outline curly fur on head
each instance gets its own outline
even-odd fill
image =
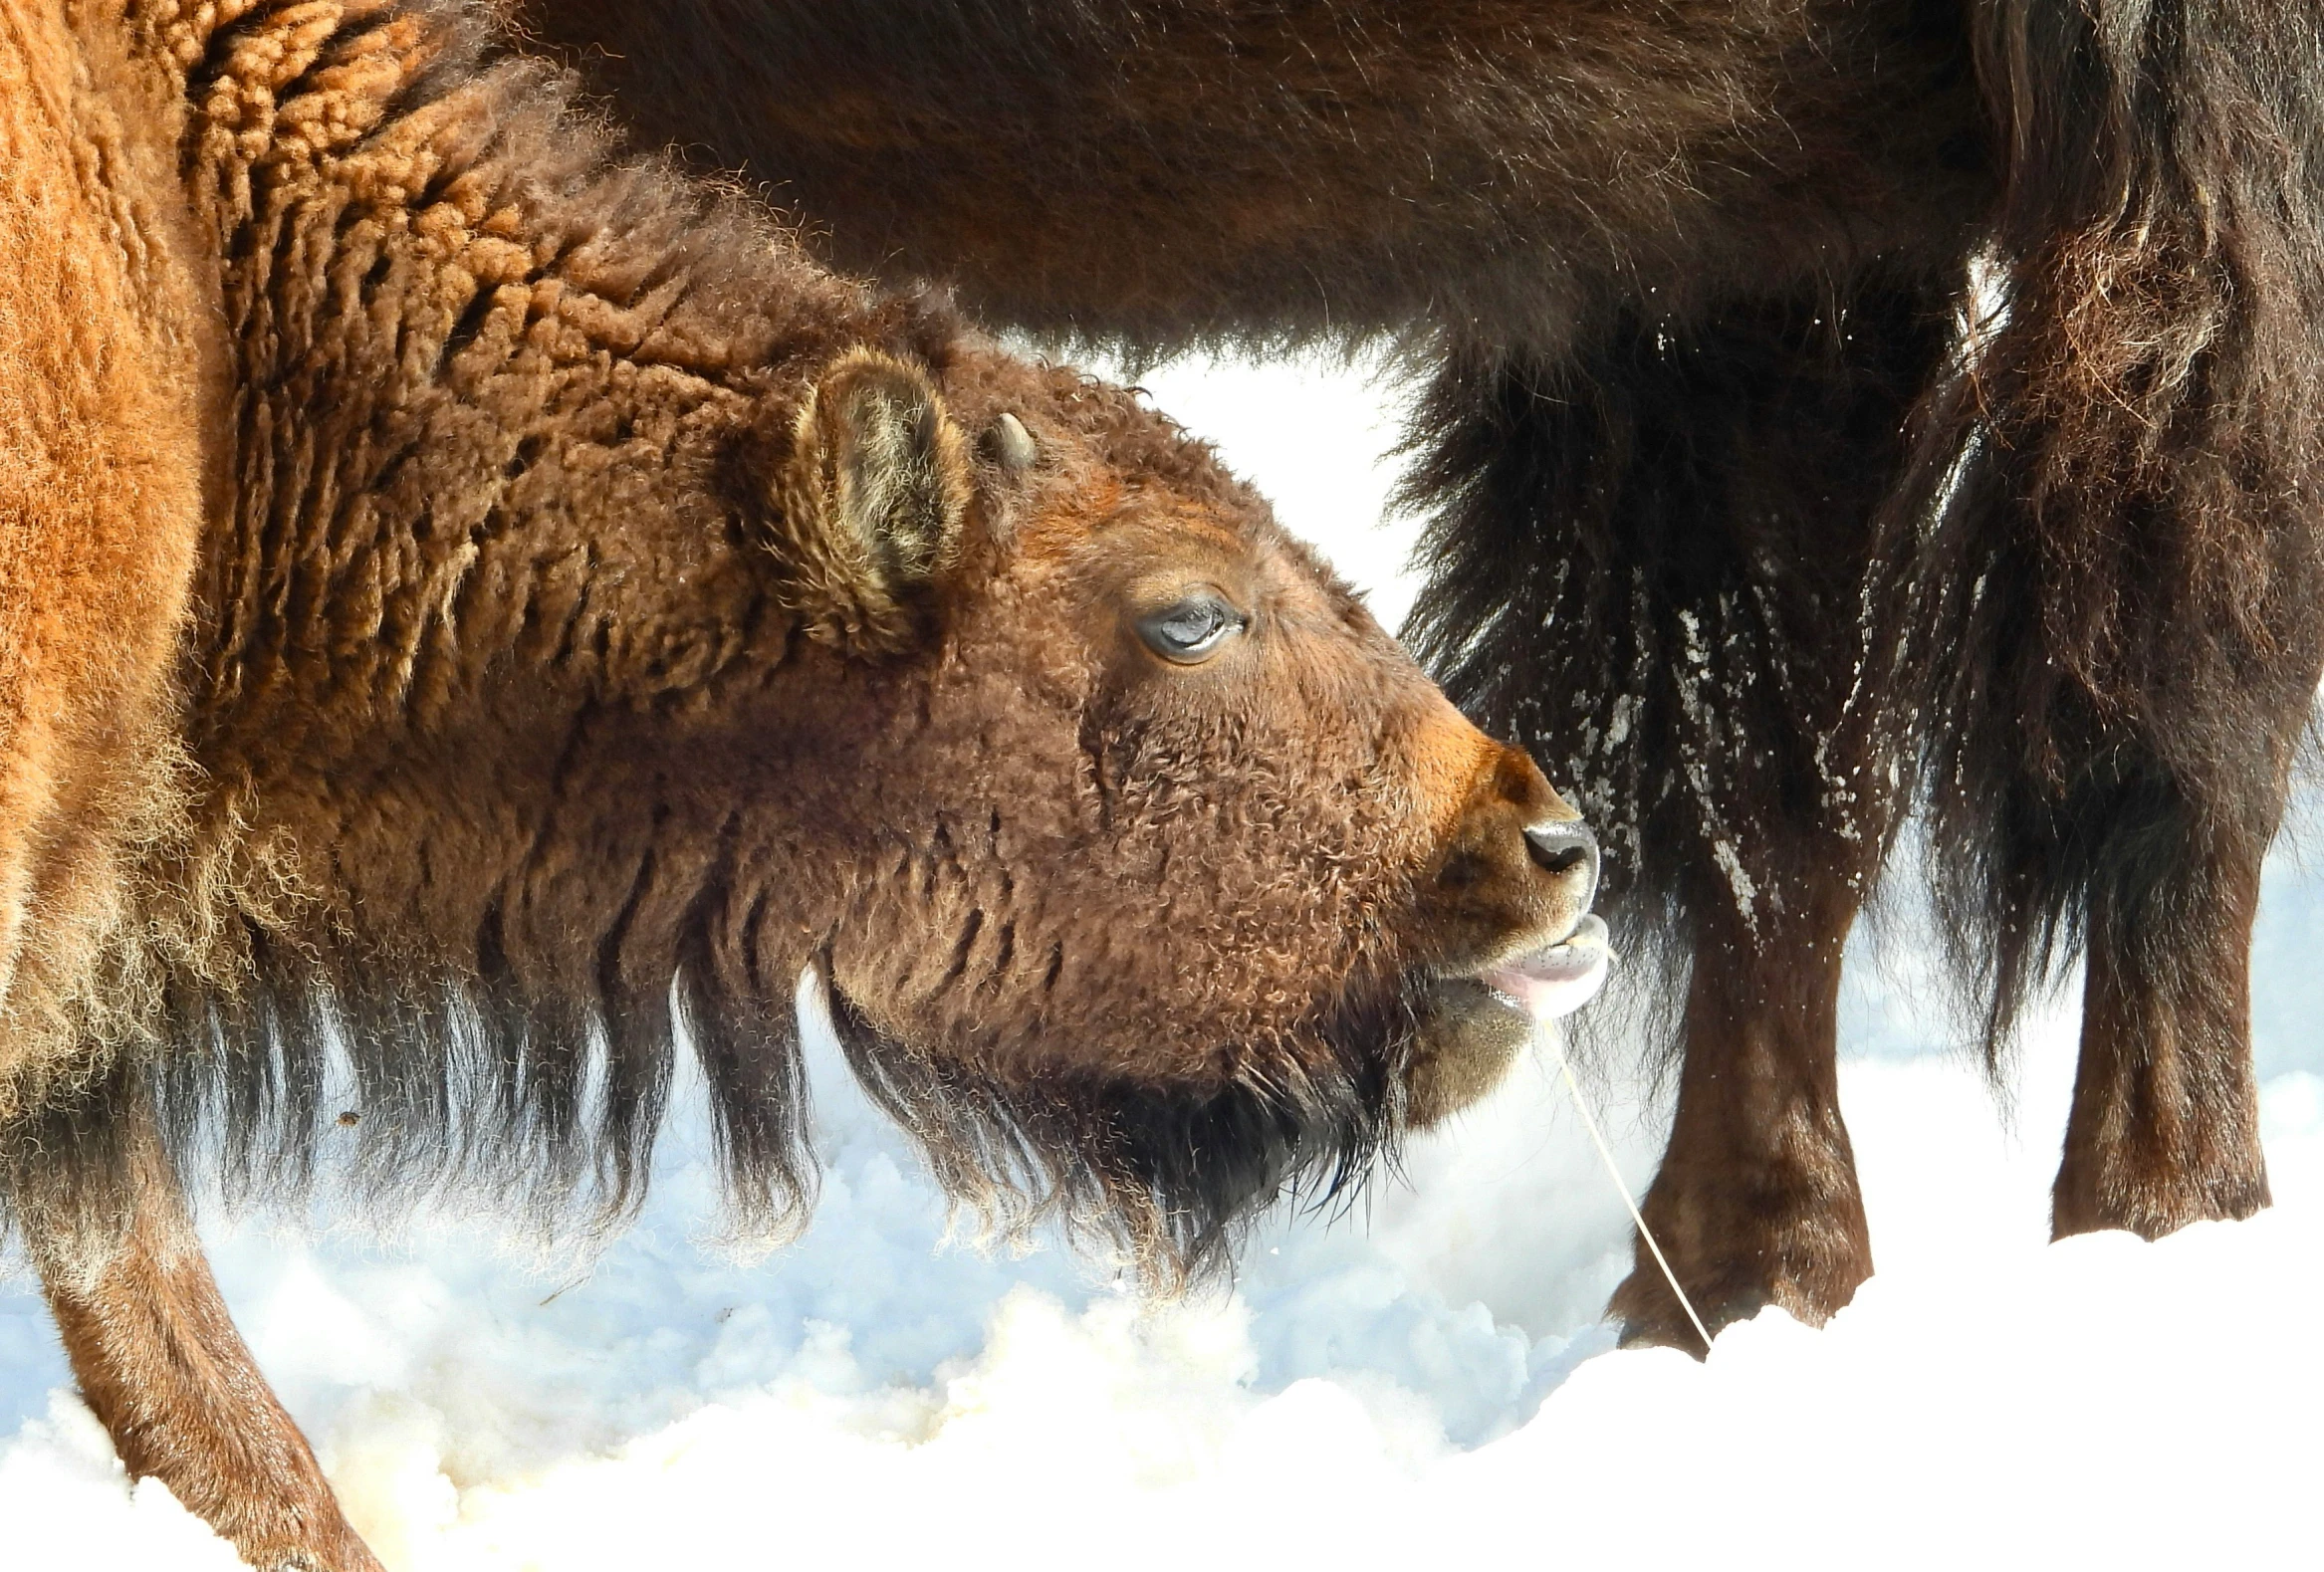
[[[88,977],[120,998],[121,1030],[74,1038],[85,1096],[48,1083],[13,1129],[19,1209],[108,1213],[134,1121],[156,1118],[172,1151],[216,1151],[242,1194],[283,1203],[330,1167],[376,1206],[473,1186],[497,1210],[615,1226],[640,1200],[681,1037],[702,1061],[739,1228],[777,1235],[803,1218],[813,1186],[794,996],[804,966],[821,967],[857,1073],[922,1142],[946,1187],[1008,1228],[1052,1216],[1166,1283],[1221,1264],[1235,1223],[1284,1188],[1345,1186],[1392,1142],[1426,1015],[1407,995],[1572,925],[1582,885],[1532,864],[1520,829],[1561,807],[1529,761],[1477,733],[1251,492],[1129,393],[1006,355],[931,295],[886,296],[819,270],[756,205],[616,152],[552,70],[509,54],[469,0],[264,0],[216,9],[153,3],[123,24],[179,97],[183,195],[217,281],[216,506],[201,539],[182,662],[182,826],[137,851],[136,916],[183,914],[184,940],[145,937]],[[1197,594],[1241,617],[1215,661],[1175,662],[1138,629]]]

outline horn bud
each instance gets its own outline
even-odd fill
[[[1007,473],[1016,474],[1030,468],[1038,460],[1039,450],[1036,440],[1015,414],[1005,412],[996,419],[987,434],[987,446],[992,460]]]

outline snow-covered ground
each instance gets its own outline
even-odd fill
[[[395,1242],[216,1225],[212,1255],[242,1327],[322,1455],[353,1518],[393,1569],[729,1567],[1427,1565],[2312,1566],[2323,1562],[2324,1365],[2313,1323],[2324,1290],[2324,884],[2283,851],[2270,870],[2256,963],[2259,1049],[2276,1210],[2249,1224],[2201,1226],[2154,1246],[2118,1235],[2045,1245],[2045,1202],[2071,1076],[2072,989],[2033,1022],[2005,1113],[1950,1036],[1911,916],[1858,954],[1848,990],[1842,1092],[1862,1168],[1881,1273],[1820,1333],[1771,1314],[1724,1333],[1706,1365],[1669,1352],[1614,1352],[1594,1316],[1626,1260],[1626,1219],[1543,1055],[1340,1220],[1281,1218],[1261,1231],[1233,1296],[1144,1311],[1100,1272],[1048,1248],[1016,1260],[945,1242],[945,1211],[900,1140],[856,1095],[825,1033],[813,1065],[824,1201],[807,1238],[763,1263],[739,1264],[700,1242],[714,1228],[698,1103],[679,1114],[643,1224],[586,1269],[545,1274],[471,1227],[417,1228]],[[0,1567],[230,1568],[234,1556],[153,1483],[130,1487],[70,1386],[39,1300],[20,1270],[0,1287]],[[1160,405],[1211,436],[1396,619],[1404,535],[1374,530],[1393,425],[1381,396],[1344,371],[1173,365],[1144,376]],[[1595,1092],[1633,1186],[1650,1177],[1664,1110],[1619,1077]]]

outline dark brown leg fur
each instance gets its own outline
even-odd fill
[[[40,1223],[60,1224],[69,1213],[45,1209],[26,1221],[43,1285],[84,1398],[105,1426],[130,1474],[160,1478],[186,1507],[214,1527],[260,1572],[378,1572],[379,1564],[348,1524],[304,1437],[271,1391],[235,1328],[200,1249],[174,1177],[145,1126],[126,1132],[119,1154],[130,1180],[124,1192],[89,1211],[110,1223],[46,1235]]]
[[[2116,1228],[2157,1238],[2195,1221],[2248,1217],[2270,1201],[2259,1137],[2257,1088],[2249,1050],[2248,952],[2257,895],[2258,857],[2249,854],[2235,867],[2198,878],[2208,895],[2166,942],[2187,957],[2181,964],[2151,967],[2112,934],[2094,933],[2089,951],[2080,1058],[2062,1161],[2053,1192],[2053,1237]]]
[[[1841,1306],[1871,1268],[1863,1214],[1835,1092],[1835,1011],[1842,945],[1888,841],[1901,774],[1900,723],[1883,701],[1875,653],[1893,646],[1900,597],[1873,556],[1874,521],[1904,460],[1906,411],[1945,341],[1943,291],[1888,283],[1845,297],[1739,306],[1700,322],[1635,319],[1581,366],[1535,366],[1510,355],[1447,373],[1426,416],[1435,443],[1415,473],[1415,491],[1441,510],[1426,547],[1434,573],[1409,632],[1479,719],[1535,749],[1562,789],[1570,783],[1606,846],[1605,908],[1626,963],[1610,1003],[1650,1001],[1686,982],[1679,1105],[1670,1151],[1645,1210],[1685,1286],[1714,1325],[1775,1302],[1814,1322]],[[1634,1339],[1700,1345],[1645,1253],[1612,1305]]]
[[[1699,939],[1685,1021],[1686,1052],[1669,1148],[1641,1211],[1703,1320],[1713,1332],[1771,1303],[1814,1325],[1844,1306],[1872,1269],[1870,1243],[1851,1148],[1838,1106],[1835,1039],[1840,963],[1850,912],[1809,914],[1754,942],[1740,933]],[[1642,1239],[1634,1242],[1635,1267],[1610,1300],[1609,1313],[1624,1324],[1624,1341],[1701,1349],[1700,1340]]]
[[[1982,76],[2009,138],[2011,169],[1991,251],[2010,309],[1977,342],[1973,372],[1932,397],[1934,452],[1968,454],[1919,551],[1936,643],[1918,664],[1939,910],[1963,962],[1992,985],[1991,1042],[2005,1042],[2017,998],[2078,948],[2088,957],[2081,1064],[2054,1207],[2058,1235],[2114,1226],[2158,1235],[2197,1218],[2245,1216],[2267,1201],[2248,1045],[2247,956],[2258,878],[2324,660],[2324,353],[2317,100],[2286,88],[2324,69],[2313,6],[2289,0],[2118,7],[2048,2],[1974,11]]]

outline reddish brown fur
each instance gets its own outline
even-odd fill
[[[2307,3],[2174,0],[523,0],[529,26],[576,58],[647,133],[768,182],[858,264],[955,278],[972,304],[1041,329],[1157,347],[1210,338],[1394,336],[1435,368],[1409,498],[1435,514],[1413,639],[1471,713],[1549,758],[1610,837],[1614,924],[1685,1006],[1677,1132],[1648,1210],[1681,1235],[1675,1261],[1718,1321],[1772,1299],[1813,1320],[1842,1304],[1871,1265],[1832,1077],[1831,1007],[1843,939],[1916,784],[1929,810],[1941,911],[1996,1050],[2027,988],[2086,948],[2084,1062],[2055,1197],[2058,1232],[2122,1226],[2150,1235],[2265,1204],[2245,1018],[2249,902],[2324,659],[2318,433],[2324,422],[2324,44]],[[1616,1299],[1635,1336],[1694,1341],[1645,1256]],[[2008,310],[1966,336],[1978,267]]]
[[[1218,1262],[1238,1220],[1287,1187],[1351,1183],[1403,1125],[1474,1098],[1509,1057],[1513,1011],[1481,1002],[1477,971],[1575,926],[1595,873],[1537,858],[1523,831],[1571,815],[1528,759],[1472,728],[1252,493],[1128,393],[1005,355],[933,299],[886,297],[817,269],[753,204],[611,156],[554,74],[501,52],[485,14],[460,0],[159,1],[10,15],[24,90],[0,97],[27,156],[61,128],[63,204],[9,211],[46,226],[0,320],[33,322],[4,456],[52,486],[9,517],[24,549],[0,564],[0,600],[24,630],[0,655],[19,697],[0,763],[20,778],[19,951],[0,1085],[0,1170],[85,1391],[133,1469],[157,1472],[263,1566],[369,1566],[232,1329],[188,1235],[171,1156],[223,1146],[246,1187],[295,1196],[328,1137],[372,1197],[406,1197],[464,1177],[557,1218],[584,1199],[610,1224],[639,1199],[682,1015],[708,1076],[740,1223],[779,1232],[810,1200],[793,996],[803,967],[819,971],[858,1073],[904,1120],[953,1194],[1010,1224],[1054,1215],[1166,1282]],[[1138,628],[1200,587],[1244,619],[1204,660],[1173,663]]]
[[[257,1370],[211,1277],[172,1170],[149,1121],[139,1118],[127,1138],[127,1175],[137,1200],[100,1254],[82,1248],[81,1230],[32,1231],[34,1252],[59,1332],[84,1398],[113,1439],[123,1466],[133,1475],[162,1477],[182,1504],[204,1518],[255,1567],[329,1568],[336,1572],[374,1572],[378,1564],[346,1521],[305,1439]]]
[[[171,678],[202,516],[206,361],[188,338],[200,269],[175,192],[170,119],[158,113],[153,73],[127,57],[113,26],[90,25],[83,8],[51,4],[14,7],[0,23],[0,241],[10,258],[5,310],[0,315],[0,981],[7,985],[0,1047],[0,1120],[20,1112],[31,1089],[84,1071],[56,1051],[61,1040],[104,1028],[97,993],[136,985],[119,974],[125,925],[133,929],[137,860],[176,823]]]

